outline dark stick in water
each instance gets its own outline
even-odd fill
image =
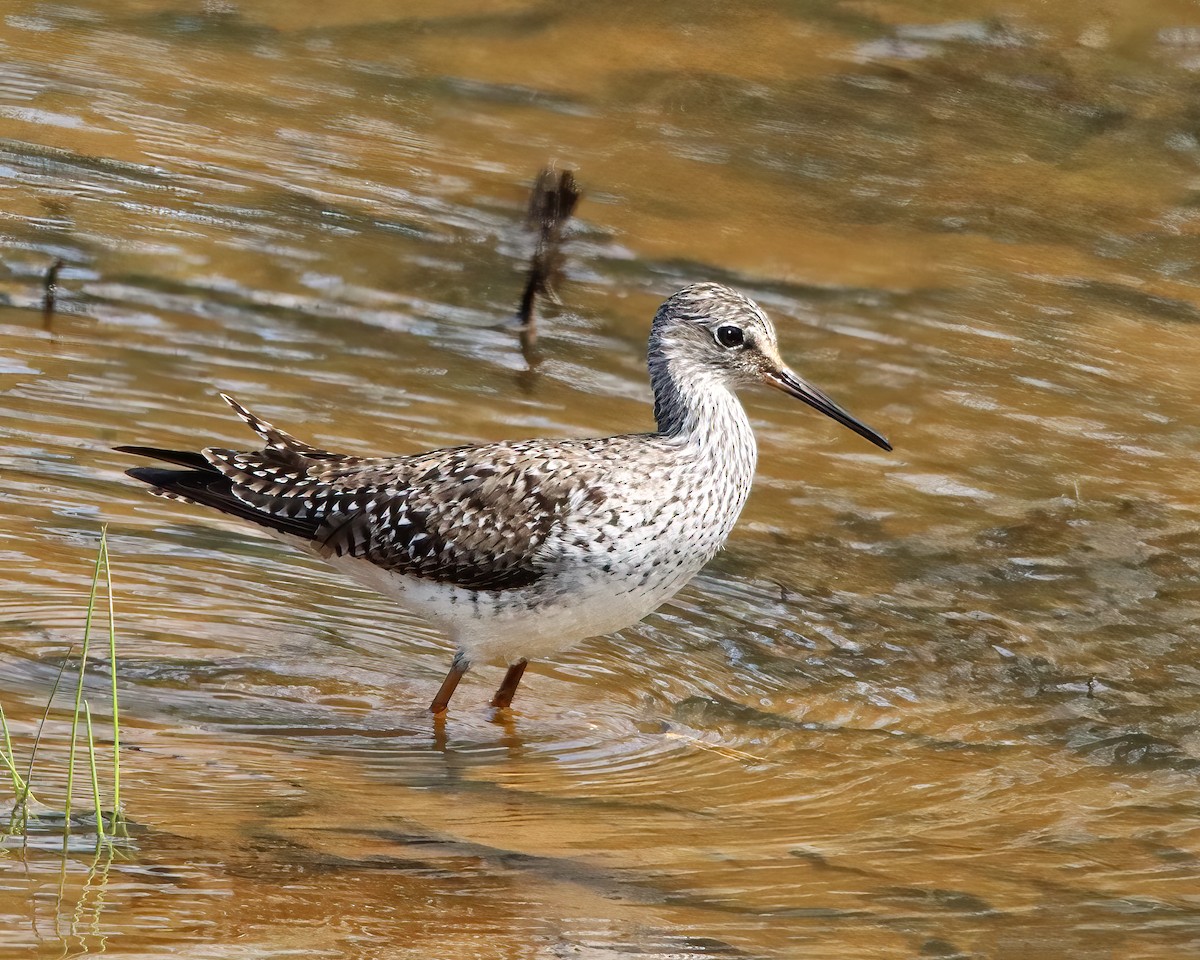
[[[528,226],[538,231],[537,245],[531,260],[527,279],[518,310],[518,319],[522,326],[522,348],[529,352],[536,340],[536,305],[539,295],[558,302],[555,286],[560,276],[563,259],[561,249],[565,227],[581,195],[572,171],[566,170],[559,174],[550,166],[540,172],[531,193],[527,219]]]
[[[56,308],[57,282],[58,275],[65,262],[62,258],[57,258],[50,266],[44,276],[43,285],[44,289],[43,306],[43,329],[48,331],[51,327]]]

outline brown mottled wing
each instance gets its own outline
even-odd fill
[[[289,449],[281,444],[253,454],[211,449],[204,454],[232,483],[232,494],[256,510],[286,522],[293,530],[297,522],[304,523],[304,534],[323,555],[359,557],[400,575],[445,582],[476,590],[503,590],[527,586],[544,575],[546,562],[541,549],[571,505],[574,487],[583,488],[582,481],[545,468],[519,444],[456,448],[410,457],[379,459],[334,458],[322,451]]]

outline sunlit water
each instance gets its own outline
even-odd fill
[[[1193,4],[888,3],[788,4],[267,3],[11,2],[0,19],[0,583],[0,698],[23,759],[65,653],[79,639],[99,529],[107,522],[115,569],[125,745],[122,793],[133,836],[110,860],[45,823],[0,859],[0,956],[332,957],[1173,958],[1200,954],[1200,504],[1196,492],[1199,440],[1200,27]],[[110,446],[253,442],[215,395],[223,389],[302,437],[349,452],[405,452],[483,439],[608,433],[650,426],[642,351],[653,307],[674,288],[699,278],[734,282],[770,310],[793,364],[896,443],[890,455],[777,395],[746,396],[760,436],[760,480],[727,551],[673,603],[641,625],[530,668],[510,723],[493,723],[486,705],[499,671],[469,675],[441,732],[424,711],[450,656],[434,631],[313,563],[205,512],[147,498]],[[561,306],[547,309],[532,370],[509,324],[532,243],[522,227],[526,185],[549,158],[577,169],[587,191],[569,239]],[[57,707],[39,750],[34,790],[60,807],[67,734]],[[42,330],[41,276],[63,258],[59,315]],[[103,668],[87,695],[106,704]]]

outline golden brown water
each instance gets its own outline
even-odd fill
[[[0,19],[0,605],[0,696],[23,756],[65,650],[78,641],[99,527],[108,522],[116,570],[125,738],[123,794],[135,837],[110,863],[44,829],[0,858],[0,956],[552,958],[1174,958],[1200,955],[1200,502],[1195,492],[1200,442],[1200,14],[1193,3],[845,2],[644,5],[495,2],[8,2]],[[649,317],[662,296],[699,278],[734,282],[771,311],[793,364],[896,443],[890,456],[778,395],[746,396],[761,437],[760,481],[727,551],[675,602],[641,625],[529,670],[512,723],[494,725],[485,706],[499,671],[470,675],[441,737],[424,711],[450,655],[433,631],[313,563],[204,512],[153,500],[124,476],[113,443],[251,443],[214,394],[222,388],[303,437],[352,452],[403,452],[480,439],[617,432],[650,425],[642,358]],[[532,374],[510,329],[530,242],[521,227],[525,185],[548,158],[577,169],[588,190],[569,242],[562,308],[548,311]],[[39,753],[44,795],[61,791],[66,729],[52,723]],[[51,334],[41,331],[41,275],[61,256],[62,307]]]

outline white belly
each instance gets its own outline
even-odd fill
[[[458,645],[469,661],[484,663],[512,663],[520,659],[542,659],[574,646],[587,638],[610,634],[640,621],[683,587],[703,564],[693,562],[674,571],[668,578],[644,585],[628,578],[601,575],[593,578],[550,577],[527,588],[501,591],[476,591],[430,581],[392,575],[364,560],[336,556],[328,561],[336,568],[433,623]]]

